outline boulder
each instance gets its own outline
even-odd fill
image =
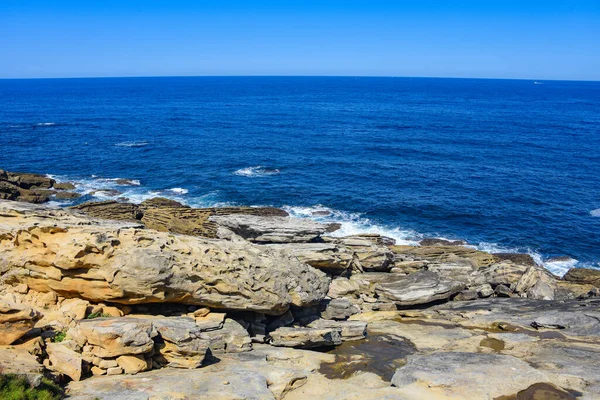
[[[82,356],[62,343],[47,343],[46,347],[46,351],[48,355],[51,369],[62,374],[69,376],[72,380],[77,381],[81,379],[82,375]]]
[[[527,363],[514,357],[496,354],[484,354],[460,352],[444,352],[427,355],[413,355],[409,357],[405,366],[398,368],[392,379],[392,383],[399,389],[400,394],[411,393],[418,398],[435,398],[437,393],[442,391],[447,398],[490,399],[512,394],[525,389],[534,384],[542,382],[549,382],[548,376],[532,367]]]
[[[269,333],[268,342],[274,346],[289,347],[310,348],[331,346],[335,346],[342,343],[341,328],[321,328],[299,327],[283,327]]]
[[[343,272],[352,267],[353,259],[353,252],[347,248],[334,243],[286,243],[282,244],[271,244],[267,247],[273,248],[291,255],[295,257],[300,261],[308,264],[315,268],[319,269],[332,274],[338,274]]]
[[[5,171],[5,173],[0,176],[0,180],[4,180],[17,186],[23,189],[49,189],[53,187],[55,183],[55,180],[44,175],[27,173],[11,172]]]
[[[288,255],[242,241],[211,240],[140,229],[122,222],[98,221],[64,211],[19,203],[0,201],[0,212],[11,216],[0,221],[0,258],[3,262],[0,271],[4,280],[13,285],[25,284],[31,289],[41,292],[54,292],[64,297],[76,297],[90,301],[129,304],[152,303],[183,303],[220,309],[263,312],[279,316],[292,305],[305,306],[316,303],[323,299],[328,291],[329,279],[326,275]]]
[[[192,318],[182,317],[171,317],[169,318],[160,318],[152,319],[152,323],[159,335],[154,341],[158,341],[162,340],[156,347],[160,355],[167,361],[169,366],[179,368],[197,368],[202,365],[209,347],[209,340],[201,338],[201,331]]]
[[[500,261],[510,261],[514,263],[514,264],[530,266],[537,266],[537,264],[530,254],[522,253],[493,253],[493,256]]]
[[[118,365],[123,371],[126,374],[134,375],[138,373],[146,370],[150,368],[148,361],[141,355],[123,355],[116,358],[116,361]],[[98,371],[102,376],[102,372]]]
[[[82,320],[76,327],[69,330],[67,336],[75,340],[84,350],[98,357],[105,358],[116,357],[121,355],[149,353],[153,348],[154,344],[153,337],[157,335],[150,320],[127,317],[121,318],[99,318],[88,320]]]
[[[252,350],[252,342],[246,329],[236,321],[232,319],[226,319],[221,329],[204,332],[200,335],[201,338],[207,340],[209,343],[209,347],[212,354],[234,353],[238,353]]]
[[[367,335],[367,323],[360,321],[336,321],[319,319],[310,323],[307,327],[318,329],[328,329],[339,330],[342,341],[351,341],[364,339]]]
[[[210,220],[244,238],[255,243],[303,243],[315,241],[326,232],[326,225],[311,220],[295,218],[271,216],[262,216],[238,214],[213,216]]]
[[[28,380],[32,387],[38,386],[41,382],[43,377],[44,369],[43,365],[39,363],[36,357],[28,352],[26,348],[12,346],[8,347],[4,346],[0,346],[0,374],[13,374],[25,377]]]
[[[154,198],[148,199],[139,204],[139,208],[145,211],[145,210],[153,208],[190,208],[190,207],[179,202],[171,199],[160,197],[156,197]]]
[[[351,316],[360,312],[360,307],[354,304],[348,299],[338,298],[340,299],[333,299],[326,302],[324,310],[321,313],[321,317],[325,319],[338,320],[344,320]]]
[[[579,268],[572,268],[564,275],[563,280],[579,284],[589,284],[597,286],[600,286],[600,270],[595,269]]]
[[[54,189],[58,190],[67,191],[76,189],[75,185],[71,184],[73,183],[66,182],[62,182],[60,183],[55,183],[53,186]]]
[[[384,301],[389,301],[401,306],[409,306],[430,303],[435,301],[448,299],[462,290],[465,286],[463,283],[440,277],[438,274],[428,271],[423,271],[404,276],[396,274],[392,274],[390,278],[376,284],[375,288],[375,292],[380,299]]]
[[[40,318],[40,314],[25,305],[6,302],[7,301],[0,300],[0,345],[10,345],[19,339],[32,329],[36,321]]]

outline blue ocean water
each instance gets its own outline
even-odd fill
[[[197,206],[233,204],[284,206],[296,215],[344,222],[341,234],[363,231],[380,232],[410,243],[427,236],[463,239],[483,249],[529,251],[558,274],[571,264],[597,267],[600,260],[600,82],[403,78],[293,77],[173,77],[165,78],[140,78],[0,80],[0,168],[51,174],[63,180],[75,179],[86,201],[95,188],[116,188],[123,194],[99,193],[96,198],[124,197],[137,201],[162,194]],[[117,186],[115,178],[136,179],[137,186]],[[314,210],[331,210],[330,216],[313,217]],[[572,260],[548,261],[552,256],[570,256]]]

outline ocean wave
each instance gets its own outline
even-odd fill
[[[43,122],[42,123],[38,123],[35,125],[39,127],[46,126],[53,126],[57,124],[54,122]]]
[[[359,213],[351,213],[334,209],[320,205],[310,207],[288,206],[282,207],[293,217],[304,218],[308,218],[325,223],[339,223],[342,227],[330,235],[336,237],[349,236],[359,234],[378,234],[395,239],[397,244],[402,245],[417,245],[423,236],[414,231],[397,228],[391,228],[373,222]]]
[[[279,174],[281,170],[277,169],[268,168],[258,165],[260,166],[253,166],[237,170],[232,173],[235,175],[247,177],[259,177]]]
[[[168,190],[165,190],[179,195],[183,195],[188,193],[190,191],[187,189],[183,188],[179,188],[175,187],[177,188],[166,189]]]
[[[598,209],[597,209],[590,211],[590,215],[593,217],[600,217],[600,208]]]
[[[149,143],[146,141],[126,141],[124,142],[116,143],[115,146],[120,147],[143,147],[148,145]]]

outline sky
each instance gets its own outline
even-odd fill
[[[0,0],[0,78],[141,76],[252,75],[389,76],[600,80],[600,0],[543,1],[533,0],[415,0],[411,1],[361,0],[186,0]]]

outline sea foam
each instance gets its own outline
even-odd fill
[[[126,141],[124,142],[116,143],[115,146],[120,147],[134,147],[132,148],[139,147],[143,147],[148,145],[149,143],[146,141]]]
[[[234,176],[235,175],[247,177],[259,177],[279,174],[281,170],[277,169],[268,168],[258,165],[260,166],[253,166],[240,169],[233,172]]]
[[[597,209],[590,211],[590,215],[593,217],[600,217],[600,208],[598,209]]]

